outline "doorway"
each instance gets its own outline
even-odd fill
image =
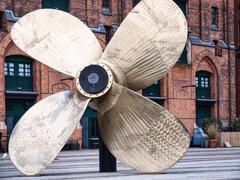
[[[6,99],[6,109],[7,123],[8,135],[11,135],[11,133],[13,129],[19,120],[26,111],[33,105],[34,101],[33,99]]]
[[[99,131],[98,126],[97,111],[89,107],[88,107],[85,112],[81,120],[82,125],[83,129],[83,148],[86,149],[94,149],[99,148]]]
[[[204,119],[212,117],[211,116],[211,106],[209,105],[197,105],[196,110],[196,122],[197,126],[202,128],[203,127],[203,123]]]

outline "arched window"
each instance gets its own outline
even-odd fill
[[[69,0],[42,0],[42,8],[49,8],[56,9],[68,12],[69,10]]]
[[[30,60],[23,56],[9,56],[7,57],[6,57],[4,66],[5,80],[5,84],[6,90],[17,91],[33,91],[33,73],[32,64],[31,60]]]
[[[208,72],[204,71],[200,71],[196,73],[196,95],[197,99],[211,99],[211,94],[210,79],[210,75],[212,75]]]

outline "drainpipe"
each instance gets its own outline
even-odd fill
[[[87,4],[87,0],[85,0],[85,9],[86,23],[87,27],[88,25],[88,13]]]
[[[226,29],[226,23],[225,25],[226,21],[226,17],[225,19],[226,11],[225,0],[222,0],[222,4],[223,6],[222,10],[223,18],[223,30],[225,33]],[[226,36],[224,32],[223,34],[223,39],[225,43],[226,41]]]
[[[239,27],[235,27],[235,29],[238,34],[238,36],[234,36],[238,38],[235,38],[235,44],[237,48],[236,53],[237,54],[236,57],[235,61],[236,63],[236,79],[235,77],[236,83],[236,95],[237,93],[236,100],[236,114],[238,118],[240,115],[240,111],[239,113],[240,107],[239,99],[240,101],[239,90],[240,85],[239,82],[240,78],[239,77],[240,68],[239,57],[239,49],[240,51],[239,46],[240,48],[239,39],[239,35],[240,31]],[[236,0],[235,2],[235,6],[236,10],[235,8],[236,16],[234,17],[236,17],[235,21],[236,25],[237,25],[240,19],[239,19],[240,3]]]
[[[120,22],[122,22],[124,18],[124,12],[125,4],[125,0],[121,0],[121,18]]]
[[[220,75],[217,71],[217,120],[220,121],[221,121],[220,118],[220,86],[221,88],[220,83]],[[226,9],[225,4],[225,0],[222,0],[222,6],[223,4],[222,13],[224,15],[223,22],[223,29],[225,32],[226,28],[225,30],[226,27],[225,24],[226,20],[225,22]],[[226,38],[225,34],[226,33],[223,33],[223,40],[226,41],[225,36]]]
[[[217,120],[220,121],[221,121],[220,118],[220,85],[219,74],[217,71]]]
[[[15,9],[14,7],[14,3],[16,3],[14,1],[16,0],[12,0],[12,8],[13,14]]]
[[[229,122],[231,125],[232,121],[232,103],[231,96],[232,98],[231,87],[231,64],[230,66],[231,61],[230,56],[231,58],[230,53],[230,45],[229,30],[230,30],[229,27],[229,11],[228,13],[229,7],[229,0],[225,1],[227,2],[226,6],[227,26],[227,38],[228,54],[228,69],[229,85],[228,83],[229,87]]]

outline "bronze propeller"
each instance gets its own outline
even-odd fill
[[[140,90],[152,84],[163,77],[174,65],[180,56],[185,45],[187,37],[187,23],[184,15],[178,6],[171,0],[142,0],[130,13],[122,23],[103,53],[97,39],[85,24],[68,13],[57,10],[43,9],[32,12],[21,18],[12,28],[11,36],[16,45],[31,57],[48,66],[75,78],[77,88],[76,92],[66,91],[57,93],[46,98],[37,103],[24,114],[12,132],[9,144],[9,151],[11,160],[21,172],[27,175],[33,175],[38,173],[51,163],[65,144],[82,116],[89,103],[98,110],[100,133],[105,143],[114,156],[127,165],[144,172],[162,172],[176,163],[188,149],[190,137],[186,129],[178,119],[161,106],[133,91]]]

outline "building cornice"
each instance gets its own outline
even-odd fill
[[[192,45],[195,45],[209,47],[215,47],[215,44],[213,39],[209,39],[208,41],[204,41],[198,37],[194,36],[190,36],[190,40]],[[16,16],[15,16],[12,10],[5,10],[4,13],[8,21],[15,22],[19,20],[21,18]],[[104,24],[99,24],[99,26],[97,27],[92,27],[90,28],[92,32],[97,33],[99,33],[106,34],[106,30],[104,26]],[[220,44],[223,49],[230,49],[234,50],[236,49],[235,45],[227,44],[222,40],[219,40]],[[118,26],[116,25],[112,25],[113,31],[114,32],[116,32],[118,28]]]
[[[16,16],[15,16],[12,10],[5,10],[4,13],[6,17],[7,20],[13,22],[15,22],[19,20],[21,18]],[[99,24],[99,26],[97,27],[90,27],[91,31],[95,33],[99,33],[106,34],[106,30],[103,24]],[[116,25],[112,25],[113,31],[114,32],[116,32],[118,28],[118,26]]]
[[[190,36],[190,40],[192,45],[195,45],[209,47],[215,47],[215,44],[213,39],[209,39],[208,41],[204,41],[202,40],[198,37],[194,36]],[[227,45],[223,40],[219,40],[220,44],[223,49],[230,49],[234,50],[236,49],[235,45],[230,45],[232,44]]]

